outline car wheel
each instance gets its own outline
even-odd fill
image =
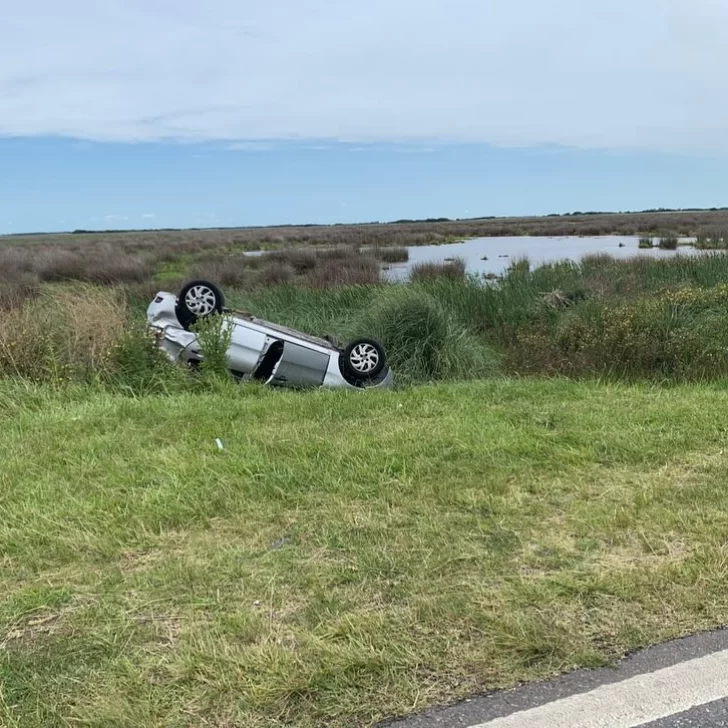
[[[215,314],[221,314],[225,305],[225,300],[221,290],[214,284],[204,280],[194,280],[184,285],[179,294],[176,307],[176,315],[182,326],[187,330],[199,319]]]
[[[347,380],[352,383],[364,382],[376,378],[383,370],[386,364],[385,352],[381,344],[374,339],[360,338],[349,343],[342,353],[341,357],[342,367],[342,373]]]

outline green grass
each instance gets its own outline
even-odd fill
[[[602,665],[631,649],[725,623],[727,426],[720,415],[728,405],[728,390],[721,384],[665,388],[553,381],[490,381],[358,394],[320,391],[302,394],[221,386],[218,392],[132,398],[90,388],[57,389],[0,381],[0,550],[3,568],[0,574],[0,724],[10,726],[291,726],[364,726],[441,701],[585,666]]]
[[[494,341],[507,342],[517,328],[532,319],[542,293],[558,289],[609,304],[615,300],[624,301],[675,288],[691,287],[710,288],[724,284],[728,278],[728,256],[721,253],[705,253],[697,256],[680,255],[667,259],[642,258],[619,260],[606,255],[587,256],[581,263],[562,262],[532,268],[527,261],[515,261],[503,280],[496,285],[482,285],[482,281],[471,279],[460,281],[438,279],[406,285],[410,288],[434,295],[456,316],[475,330],[489,334]],[[232,306],[253,310],[268,318],[284,320],[291,325],[309,329],[331,328],[334,333],[343,330],[351,316],[367,308],[382,291],[386,291],[392,285],[343,286],[324,290],[289,285],[249,290],[227,290],[229,302]]]
[[[228,305],[239,310],[249,311],[262,318],[287,325],[317,335],[346,335],[352,318],[360,312],[367,309],[375,298],[388,288],[384,285],[341,286],[329,289],[318,289],[289,285],[282,285],[248,291],[232,290],[227,293],[227,301]]]
[[[194,259],[192,255],[181,255],[172,260],[162,262],[158,264],[154,280],[162,285],[167,282],[175,282],[188,276]]]
[[[343,342],[357,336],[374,335],[382,340],[401,381],[407,384],[484,377],[499,373],[518,375],[566,375],[579,378],[596,376],[635,380],[701,381],[724,378],[728,373],[728,256],[721,252],[656,260],[645,259],[619,260],[603,255],[586,256],[579,264],[564,262],[532,268],[527,260],[515,260],[501,280],[487,283],[472,275],[456,281],[440,275],[409,284],[354,284],[344,282],[324,288],[297,282],[264,287],[242,284],[223,286],[230,306],[318,335],[333,335]],[[89,347],[64,344],[98,336],[109,328],[97,326],[91,297],[118,294],[118,287],[78,287],[78,313],[39,327],[37,308],[67,289],[57,283],[25,290],[22,286],[0,288],[0,304],[8,309],[0,322],[0,372],[39,377],[43,372],[51,378],[68,364],[72,372],[61,375],[82,378],[105,377],[104,366],[114,370],[115,356],[79,362],[76,355]],[[131,284],[123,287],[125,308],[117,313],[122,326],[144,322],[145,310],[157,286]],[[44,294],[35,309],[32,298],[42,289]],[[44,341],[48,362],[37,351]],[[181,284],[157,285],[177,291]]]
[[[603,255],[534,269],[518,260],[498,284],[436,278],[415,284],[225,289],[231,306],[320,335],[377,335],[385,344],[399,383],[437,381],[437,385],[355,394],[319,391],[300,394],[234,386],[222,378],[191,379],[167,364],[140,329],[150,294],[143,285],[122,289],[51,284],[4,309],[0,327],[0,463],[0,725],[17,726],[364,726],[445,700],[609,661],[637,647],[725,623],[726,432],[720,416],[728,401],[728,256],[714,255],[620,262]],[[601,382],[500,379],[503,372],[602,377]],[[16,374],[56,384],[27,385]],[[677,380],[712,380],[712,384],[676,385]],[[671,387],[645,385],[644,380],[672,381]]]
[[[367,333],[382,338],[405,382],[416,382],[487,376],[497,371],[511,374],[589,376],[651,380],[699,381],[724,378],[728,372],[728,287],[728,256],[719,253],[660,260],[619,261],[607,256],[588,256],[580,264],[563,263],[531,268],[527,261],[515,261],[503,280],[492,286],[470,277],[461,282],[438,278],[410,284],[346,287],[326,291],[290,286],[230,293],[231,304],[315,334],[332,334],[344,339]],[[430,347],[438,352],[436,357],[423,357],[420,349]],[[433,321],[439,334],[433,336]]]

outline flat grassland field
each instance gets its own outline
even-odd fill
[[[638,385],[506,380],[425,386],[363,395],[335,392],[287,393],[260,389],[131,398],[86,388],[62,392],[9,383],[1,391],[0,480],[2,571],[1,723],[10,726],[115,725],[362,726],[427,705],[583,666],[598,666],[634,648],[726,622],[726,446],[728,393],[722,386],[684,385],[667,389]]]
[[[723,253],[619,261],[603,256],[533,268],[521,260],[496,282],[473,281],[456,263],[417,270],[411,283],[391,284],[379,279],[381,261],[397,260],[420,231],[409,226],[406,239],[362,225],[341,250],[294,249],[327,240],[301,227],[290,240],[274,234],[259,264],[240,253],[261,243],[260,233],[145,233],[2,240],[0,260],[0,725],[12,728],[202,726],[260,728],[358,727],[480,692],[616,660],[629,650],[727,623],[728,427],[728,257]],[[195,376],[163,360],[143,326],[148,296],[191,275],[221,281],[232,305],[314,334],[374,335],[383,342],[399,384],[392,391],[284,391],[234,382],[212,367]],[[695,226],[695,219],[722,225],[722,212],[678,215],[664,231],[722,236]],[[421,242],[468,232],[433,224]],[[636,234],[653,223],[618,218]]]

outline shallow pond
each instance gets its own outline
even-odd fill
[[[683,244],[689,240],[682,241],[677,251],[638,248],[639,238],[629,236],[568,237],[500,237],[478,238],[452,244],[408,247],[409,259],[406,263],[387,264],[384,275],[391,280],[405,280],[412,266],[422,262],[441,262],[458,257],[464,259],[469,273],[502,275],[516,259],[527,257],[533,266],[545,263],[566,260],[577,262],[586,255],[604,253],[619,258],[630,258],[638,255],[659,258],[668,258],[676,255],[696,252],[692,246]]]

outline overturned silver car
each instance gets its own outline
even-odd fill
[[[239,380],[256,380],[267,384],[297,388],[312,387],[332,387],[358,389],[373,387],[392,387],[393,375],[387,363],[385,353],[380,343],[371,338],[358,338],[343,347],[330,337],[318,338],[255,317],[251,314],[226,308],[223,294],[215,284],[204,280],[193,280],[184,285],[178,295],[162,291],[157,293],[147,310],[148,325],[155,332],[159,345],[172,361],[182,361],[194,366],[204,359],[198,336],[192,329],[197,320],[216,314],[224,314],[225,325],[232,327],[227,355],[229,370]]]

